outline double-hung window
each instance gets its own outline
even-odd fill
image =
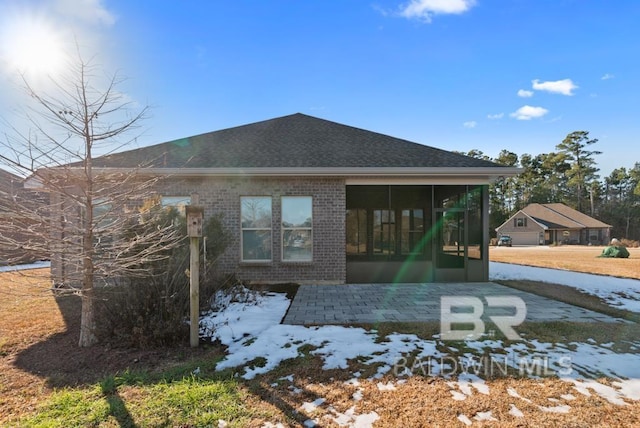
[[[181,216],[185,216],[185,207],[191,203],[191,196],[162,196],[160,201],[163,208],[175,208],[179,212]]]
[[[313,244],[312,233],[312,197],[308,196],[297,196],[293,197],[282,197],[282,261],[311,261]]]
[[[257,262],[267,262],[272,260],[272,197],[256,196],[250,197],[241,197],[241,247],[242,261]]]
[[[93,226],[94,232],[99,232],[109,228],[116,224],[118,217],[114,210],[113,203],[107,198],[94,198],[92,202],[92,210]]]

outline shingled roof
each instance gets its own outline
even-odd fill
[[[175,169],[286,168],[484,168],[507,168],[489,161],[478,159],[369,131],[302,114],[296,114],[212,132],[97,158],[93,163],[95,167],[112,168],[132,168],[140,166]]]
[[[571,229],[594,228],[608,228],[612,226],[560,203],[540,204],[535,203],[529,205],[522,209],[522,212],[534,219],[534,220],[550,229]]]

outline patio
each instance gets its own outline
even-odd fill
[[[440,321],[440,301],[443,296],[466,296],[480,298],[485,305],[482,319],[487,320],[490,315],[513,315],[515,309],[507,307],[487,307],[485,297],[492,296],[518,296],[526,303],[526,321],[616,322],[625,321],[575,306],[489,282],[483,283],[431,283],[409,284],[379,284],[301,285],[283,321],[284,324],[309,325],[392,322],[417,322]]]

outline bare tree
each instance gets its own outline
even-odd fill
[[[79,345],[84,347],[96,344],[94,307],[95,287],[113,284],[114,280],[145,274],[143,262],[151,262],[167,257],[168,251],[183,237],[171,223],[155,228],[144,228],[145,234],[127,233],[138,223],[150,220],[144,212],[154,194],[153,189],[159,178],[145,173],[144,165],[127,170],[100,167],[93,155],[103,147],[120,148],[132,141],[131,132],[137,130],[148,111],[146,106],[132,113],[132,104],[117,88],[123,82],[116,74],[103,80],[98,74],[99,68],[78,55],[78,59],[71,65],[68,77],[52,80],[52,88],[46,92],[38,90],[23,77],[24,90],[34,104],[24,111],[30,127],[29,133],[21,133],[13,126],[13,135],[5,137],[0,143],[0,162],[8,169],[26,178],[27,187],[49,195],[49,205],[37,204],[25,193],[19,196],[0,193],[0,209],[11,221],[0,222],[0,244],[8,248],[19,248],[37,254],[50,254],[52,262],[52,278],[56,289],[80,294],[82,309]],[[9,231],[24,230],[26,237],[15,239]]]

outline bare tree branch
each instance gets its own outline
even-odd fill
[[[132,104],[115,88],[124,81],[116,74],[108,78],[104,86],[98,86],[95,67],[79,55],[67,77],[54,81],[53,93],[38,92],[23,75],[23,89],[32,102],[25,115],[31,127],[28,133],[20,132],[14,127],[9,127],[13,134],[0,141],[0,164],[24,177],[27,188],[13,189],[0,188],[0,247],[16,255],[9,263],[18,261],[18,254],[30,254],[36,257],[50,257],[52,262],[52,284],[56,289],[79,294],[83,300],[79,346],[90,346],[96,342],[94,314],[94,287],[112,285],[123,278],[150,275],[148,264],[162,261],[169,256],[169,250],[185,239],[174,223],[158,223],[153,220],[162,213],[155,190],[160,178],[145,172],[144,166],[126,172],[94,167],[94,151],[102,145],[122,147],[121,138],[132,141],[127,135],[136,130],[149,111],[145,106],[131,113]]]

